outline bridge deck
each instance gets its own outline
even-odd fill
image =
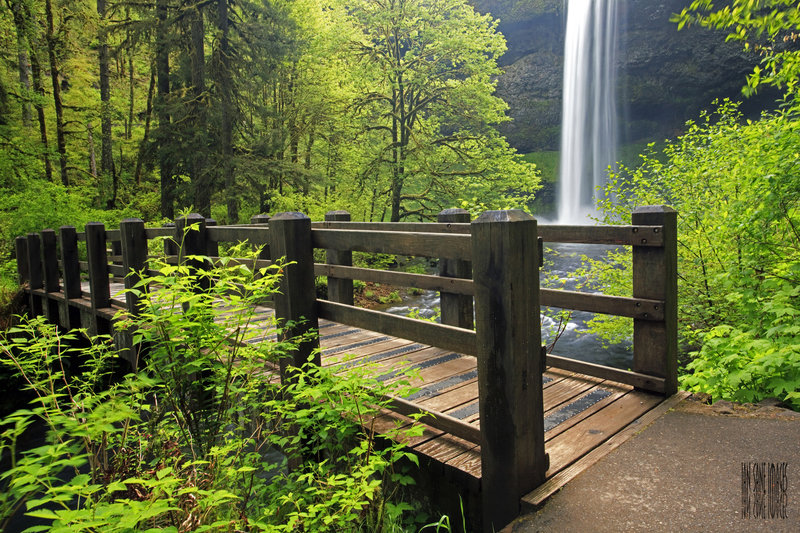
[[[399,369],[405,366],[414,369],[416,376],[411,385],[420,389],[406,398],[422,408],[444,413],[480,428],[476,361],[474,357],[320,319],[319,331],[323,366],[340,365],[343,371],[358,365],[371,364],[380,380],[394,380]],[[643,415],[664,401],[664,396],[637,390],[628,385],[549,367],[543,377],[545,451],[549,454],[550,464],[547,479],[556,482],[556,477],[591,452],[596,456],[604,444]],[[468,441],[425,425],[423,435],[408,440],[409,447],[423,459],[443,467],[445,475],[477,492],[480,486],[481,468],[480,447]],[[412,423],[411,419],[392,412],[385,412],[376,422],[375,427],[379,430]],[[86,283],[83,298],[71,300],[70,305],[88,310],[92,309]],[[99,315],[110,318],[117,308],[124,308],[121,300],[112,300],[113,308],[98,310]],[[273,333],[270,329],[271,320],[255,321],[252,326],[263,330],[265,339]],[[262,307],[256,311],[266,317],[273,315],[273,309]],[[49,299],[64,302],[62,293],[49,293]],[[112,283],[111,294],[118,293],[123,288],[120,283]],[[346,364],[341,363],[345,355],[351,356]],[[43,291],[33,291],[44,296]]]

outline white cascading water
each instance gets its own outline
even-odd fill
[[[558,222],[564,224],[587,222],[587,216],[594,213],[594,197],[596,188],[605,184],[609,166],[615,163],[617,139],[617,119],[616,100],[617,0],[566,0],[567,14],[565,41],[560,172],[558,192]]]

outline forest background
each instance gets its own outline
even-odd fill
[[[487,208],[528,207],[541,179],[536,167],[517,154],[496,129],[508,120],[506,104],[494,94],[505,44],[493,16],[480,14],[462,0],[196,0],[4,0],[0,7],[0,256],[4,280],[14,285],[13,237],[32,231],[93,220],[114,224],[131,215],[159,225],[187,206],[222,223],[247,222],[253,214],[297,210],[319,220],[328,209],[348,209],[356,220],[426,220],[447,207],[465,207],[474,213]],[[770,395],[797,406],[800,401],[800,308],[800,150],[797,35],[800,30],[800,9],[792,0],[733,1],[720,8],[708,0],[696,0],[674,18],[677,30],[690,24],[720,30],[753,52],[754,69],[745,86],[746,96],[769,86],[782,94],[776,111],[745,121],[733,103],[723,103],[687,125],[683,134],[613,172],[607,201],[601,202],[608,223],[625,223],[633,205],[665,203],[679,210],[681,326],[687,387],[701,388],[722,397],[749,401]],[[611,290],[627,291],[624,258],[607,271],[594,265],[596,279]],[[547,12],[564,8],[561,0],[538,0],[515,3],[515,8]],[[629,326],[596,322],[595,327],[612,339],[627,335]]]
[[[328,209],[347,208],[357,220],[423,219],[461,200],[478,198],[487,206],[523,205],[538,183],[533,166],[519,159],[494,127],[507,120],[505,103],[493,94],[505,42],[491,17],[478,14],[462,0],[333,1],[163,0],[148,2],[101,0],[6,0],[0,11],[4,55],[0,75],[0,137],[2,144],[2,242],[33,228],[78,222],[75,217],[114,221],[131,214],[149,221],[173,218],[177,209],[188,207],[221,223],[247,222],[252,214],[297,210],[318,218]]]

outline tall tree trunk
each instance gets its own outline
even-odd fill
[[[59,155],[59,160],[61,181],[64,186],[69,186],[69,180],[67,172],[67,165],[66,146],[63,116],[63,106],[59,76],[60,76],[59,66],[56,56],[56,41],[54,25],[53,9],[51,0],[45,0],[46,30],[46,37],[51,78],[53,89],[53,95],[56,118],[57,147]]]
[[[24,6],[20,0],[8,0],[7,3],[12,11],[17,40],[17,49],[19,78],[21,94],[21,100],[22,122],[25,127],[30,126],[32,117],[31,108],[31,99],[30,97],[32,88],[30,79],[31,71],[31,66],[28,55],[28,43],[26,27],[26,18]]]
[[[239,199],[236,190],[233,157],[233,127],[234,123],[233,94],[233,83],[231,67],[231,53],[229,39],[229,27],[228,0],[217,0],[218,13],[217,24],[220,35],[217,70],[218,84],[221,100],[221,125],[219,148],[223,178],[225,189],[228,223],[238,223],[239,213]]]
[[[139,147],[134,174],[134,180],[137,185],[139,185],[141,181],[141,171],[146,151],[147,144],[149,140],[149,136],[151,124],[151,119],[153,107],[153,100],[155,87],[156,75],[154,66],[151,70],[150,80],[148,90],[145,117],[145,128],[143,138]]]
[[[88,139],[89,151],[89,168],[90,174],[94,177],[96,182],[97,175],[96,160],[95,148],[92,129],[93,129],[91,122],[87,124]]]
[[[207,165],[207,116],[204,103],[205,93],[205,77],[204,26],[203,13],[197,4],[191,17],[191,48],[190,52],[191,62],[192,92],[192,101],[194,125],[193,140],[193,152],[191,160],[194,198],[194,206],[197,211],[204,216],[210,216],[210,207],[211,185]]]
[[[126,139],[129,140],[132,138],[132,132],[134,117],[134,98],[135,94],[134,89],[135,82],[134,75],[133,52],[130,49],[128,58],[129,62],[129,97],[128,120],[128,127],[126,133]]]
[[[97,0],[96,4],[100,25],[98,33],[99,47],[99,73],[101,104],[101,161],[100,170],[104,178],[110,175],[112,180],[112,193],[106,204],[109,209],[114,208],[118,189],[118,177],[114,168],[112,138],[112,130],[110,94],[109,53],[107,42],[106,15],[106,0]]]
[[[160,143],[158,148],[160,173],[161,211],[162,217],[172,220],[174,216],[175,184],[173,180],[173,166],[166,139],[170,137],[171,123],[168,102],[170,91],[170,81],[169,48],[167,39],[168,31],[168,0],[157,0],[156,9],[158,21],[158,30],[156,38],[156,67],[158,83],[158,102],[157,111],[160,134]]]
[[[43,149],[43,157],[45,169],[45,173],[47,181],[52,182],[53,178],[52,166],[49,155],[49,148],[46,119],[42,102],[44,101],[44,91],[41,78],[41,68],[37,53],[32,47],[31,52],[31,69],[33,84],[33,90],[39,96],[34,101],[34,108],[36,109],[41,141]]]
[[[310,190],[310,183],[312,156],[312,150],[315,139],[315,128],[316,124],[314,119],[312,117],[309,123],[309,129],[307,143],[304,155],[304,167],[305,171],[303,191],[304,195],[308,197]]]

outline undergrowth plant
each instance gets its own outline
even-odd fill
[[[309,364],[291,370],[292,379],[282,386],[276,374],[277,362],[297,348],[298,339],[278,340],[275,325],[258,306],[274,294],[283,266],[280,262],[268,269],[256,268],[257,254],[240,245],[211,267],[209,257],[190,257],[186,265],[168,264],[164,258],[151,261],[149,274],[130,290],[142,299],[137,313],[117,317],[116,330],[126,331],[143,350],[137,370],[112,383],[109,364],[118,358],[108,337],[93,337],[86,348],[73,344],[84,332],[64,333],[40,318],[24,322],[1,337],[2,363],[15,369],[35,395],[34,403],[3,420],[0,451],[10,459],[10,467],[0,475],[0,530],[18,510],[41,522],[26,531],[388,531],[401,528],[412,507],[392,497],[398,489],[414,482],[407,471],[416,459],[397,442],[421,429],[381,428],[390,439],[381,438],[373,422],[388,393],[403,394],[407,379],[384,383],[367,367],[338,366],[328,369]],[[26,429],[44,426],[47,435],[42,444],[25,450],[21,446]],[[203,263],[208,269],[192,268]]]
[[[642,155],[641,165],[635,168],[621,167],[613,176],[600,203],[605,223],[629,223],[629,214],[637,206],[667,204],[678,210],[678,266],[679,332],[688,356],[680,381],[682,388],[710,393],[714,400],[756,401],[773,396],[796,409],[800,408],[800,337],[797,323],[800,271],[800,121],[795,110],[763,115],[759,120],[744,120],[735,102],[721,101],[714,112],[702,114],[699,122],[687,124],[687,132],[665,145],[661,154],[652,152]],[[630,290],[630,254],[610,254],[607,266],[589,265],[600,285],[614,293],[617,288]],[[608,335],[626,330],[609,320],[600,324]]]

